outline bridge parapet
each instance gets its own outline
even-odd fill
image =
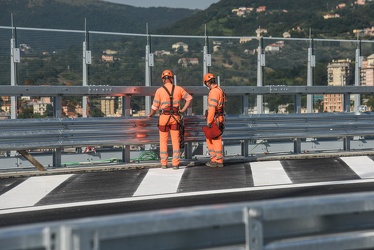
[[[10,119],[0,121],[0,150],[7,151],[15,150],[46,149],[60,150],[67,147],[96,146],[122,146],[126,152],[131,149],[125,146],[136,145],[159,144],[159,137],[157,125],[157,117],[152,118],[142,117],[121,117],[115,118],[105,117],[103,118],[73,118],[21,119]],[[370,112],[364,113],[331,113],[303,114],[287,114],[271,115],[267,114],[249,115],[226,115],[226,126],[223,136],[224,143],[233,142],[242,143],[242,156],[248,156],[248,145],[259,140],[279,140],[286,139],[294,142],[294,153],[301,153],[301,141],[310,138],[343,138],[344,150],[350,151],[349,144],[353,137],[374,136],[374,114]],[[205,142],[205,137],[201,129],[205,124],[205,116],[185,116],[185,155],[189,160],[192,156],[192,143]],[[57,166],[61,166],[61,156],[54,161]],[[123,155],[129,155],[128,151]],[[124,162],[130,160],[125,158]]]

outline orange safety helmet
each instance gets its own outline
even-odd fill
[[[169,70],[164,70],[162,73],[161,77],[162,79],[167,78],[173,78],[173,73]]]
[[[215,76],[211,73],[207,73],[206,75],[205,73],[204,80],[204,84],[205,84],[211,80],[214,79],[215,80]],[[214,84],[216,82],[214,81],[213,81]]]

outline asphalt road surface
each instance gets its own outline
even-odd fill
[[[198,163],[193,166],[185,166],[177,170],[156,168],[158,167],[122,170],[76,172],[37,176],[24,176],[8,178],[0,178],[0,227],[50,221],[89,217],[94,216],[135,212],[171,208],[260,200],[279,198],[365,191],[373,190],[374,184],[374,156],[348,156],[327,158],[279,160],[244,162],[229,162],[222,168],[210,168]]]

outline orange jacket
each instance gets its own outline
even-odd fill
[[[171,106],[170,101],[170,97],[163,87],[161,87],[157,89],[157,90],[154,97],[153,103],[151,108],[154,110],[162,110],[168,107],[169,106]],[[181,87],[179,86],[175,86],[174,89],[173,98],[173,102],[172,106],[178,108],[180,107],[181,101],[183,99],[187,101],[188,101],[192,100],[192,96],[188,93]],[[171,94],[173,84],[171,83],[165,83],[164,85],[168,90]],[[160,119],[160,125],[166,125],[163,118],[161,116]],[[173,124],[177,122],[173,119],[170,119],[170,120],[169,124]],[[170,116],[168,115],[164,115],[168,118]]]
[[[218,110],[223,110],[223,107],[226,100],[225,99],[225,95],[222,89],[217,85],[213,85],[212,88],[209,93],[207,101],[208,111],[207,119],[207,123],[210,124],[214,122],[215,115]],[[223,116],[218,116],[218,120],[219,122],[223,122],[224,118]]]

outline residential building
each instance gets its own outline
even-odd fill
[[[266,6],[259,6],[256,10],[256,12],[265,12],[266,10]]]
[[[10,101],[10,97],[8,96],[0,96],[0,97],[2,100],[2,105],[0,107],[0,111],[2,110],[6,113],[10,113],[11,107]]]
[[[277,41],[276,43],[270,44],[265,47],[265,51],[268,52],[279,52],[281,49],[282,48],[284,47],[284,41]]]
[[[189,65],[198,65],[199,63],[199,62],[198,58],[181,58],[178,60],[178,64],[182,64],[182,66],[187,67]]]
[[[41,97],[40,100],[34,100],[33,107],[33,113],[36,114],[44,115],[47,109],[47,105],[51,105],[52,104],[51,99],[50,97]]]
[[[182,42],[178,42],[174,44],[172,44],[172,50],[173,48],[175,52],[177,52],[181,47],[184,52],[188,52],[188,45]]]
[[[109,97],[100,98],[100,108],[104,115],[107,116],[114,116],[115,114],[115,102],[114,97],[107,96]]]
[[[368,56],[366,60],[363,61],[361,71],[361,85],[364,86],[374,86],[374,54],[373,54],[369,56]]]
[[[114,57],[111,55],[102,55],[102,58],[101,58],[103,62],[113,62],[114,61]]]
[[[338,14],[327,14],[322,17],[325,19],[340,18],[340,15]]]
[[[169,52],[171,51],[162,50],[158,50],[153,53],[157,56],[168,55],[172,54]]]
[[[356,29],[354,29],[353,32],[354,34],[358,34],[364,36],[374,36],[374,26],[370,27],[372,28]]]
[[[240,38],[239,42],[240,44],[252,41],[252,38],[250,37],[243,37],[241,38]],[[257,31],[256,32],[257,34]]]
[[[118,51],[110,50],[111,49],[107,49],[103,51],[103,54],[109,55],[113,55],[118,53]]]
[[[291,38],[291,34],[288,32],[284,32],[283,34],[283,38]]]
[[[351,72],[350,63],[352,62],[348,59],[344,60],[333,60],[333,62],[328,64],[327,69],[328,86],[343,86],[347,85],[347,79],[349,79]],[[324,94],[323,106],[324,112],[343,112],[344,108],[343,103],[344,105],[343,94]]]
[[[245,17],[247,13],[248,13],[252,12],[254,8],[240,7],[241,8],[233,9],[232,8],[232,13],[236,13],[237,16],[240,16]]]
[[[220,50],[221,49],[222,41],[213,41],[213,52],[216,52]]]
[[[263,33],[264,34],[267,34],[268,30],[267,32],[267,29],[258,28],[257,30],[256,28],[256,31],[257,37],[261,37]]]

